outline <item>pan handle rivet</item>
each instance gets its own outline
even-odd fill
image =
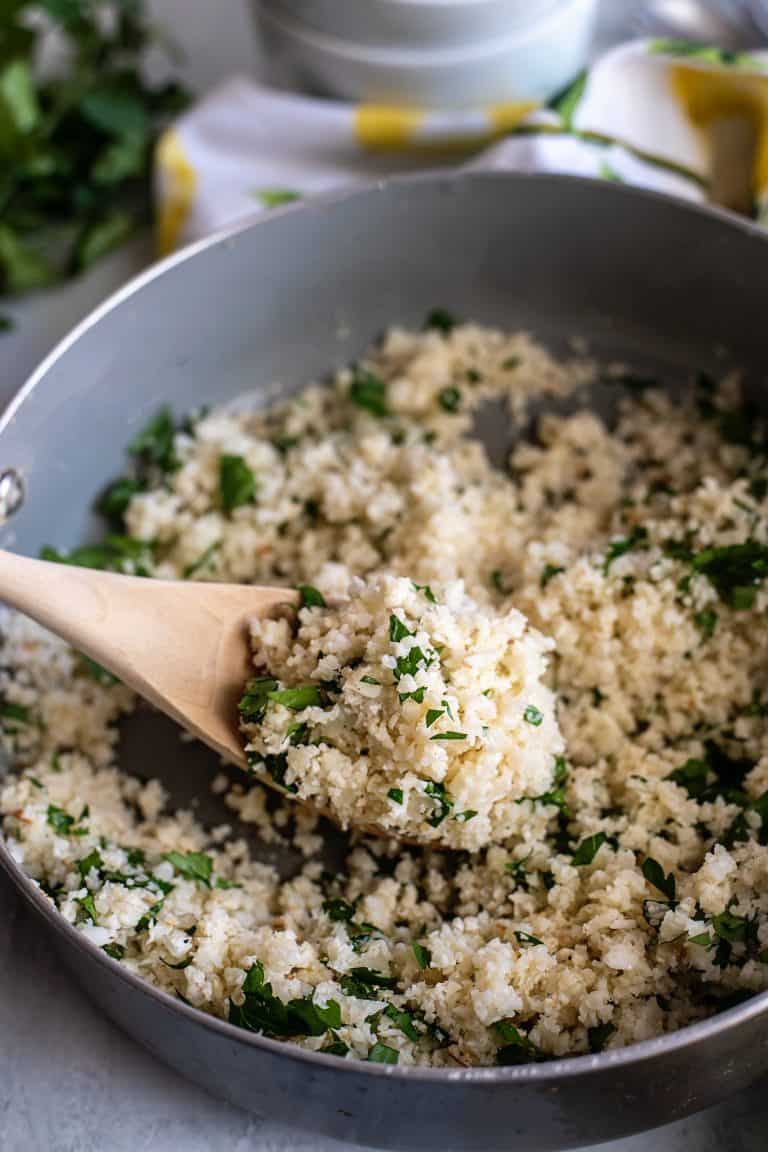
[[[0,523],[4,523],[20,509],[24,500],[24,486],[21,475],[13,468],[0,471]]]

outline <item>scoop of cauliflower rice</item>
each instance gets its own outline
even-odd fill
[[[306,587],[298,621],[257,619],[252,624],[253,659],[259,674],[249,682],[240,707],[249,763],[288,791],[328,811],[342,826],[369,825],[402,838],[473,850],[518,832],[526,816],[519,800],[540,797],[552,789],[564,744],[557,725],[554,696],[542,681],[551,645],[515,608],[493,616],[466,595],[461,581],[431,587],[400,576],[353,580],[348,598],[336,606],[327,605],[319,591]]]

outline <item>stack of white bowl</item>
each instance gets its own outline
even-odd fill
[[[355,100],[439,106],[464,106],[493,102],[545,99],[569,82],[587,62],[597,0],[254,0],[266,55],[276,57],[303,86],[322,94]]]

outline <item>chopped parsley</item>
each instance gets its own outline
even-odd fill
[[[535,705],[527,705],[523,714],[523,720],[535,727],[537,727],[542,724],[544,717],[542,712]]]
[[[390,788],[387,793],[388,798],[391,799],[394,803],[401,804],[403,803],[404,795],[403,790],[398,788]]]
[[[439,733],[430,737],[430,740],[435,741],[462,741],[468,738],[466,733],[455,731],[447,731],[449,732]]]
[[[283,1002],[274,994],[271,984],[265,980],[263,965],[258,960],[249,970],[242,987],[244,1002],[239,1006],[230,1001],[229,1012],[229,1021],[237,1026],[277,1038],[288,1038],[300,1036],[323,1036],[327,1031],[341,1027],[341,1008],[335,1000],[328,1000],[325,1006],[315,1003],[310,996]]]
[[[454,805],[453,799],[442,783],[427,781],[424,786],[424,793],[434,801],[436,806],[432,815],[427,819],[427,823],[434,828],[438,827],[450,814]]]
[[[208,567],[221,546],[221,541],[216,541],[209,545],[199,557],[184,568],[182,575],[184,579],[189,579]]]
[[[97,914],[95,906],[93,894],[89,893],[84,896],[76,898],[76,902],[85,914],[95,926],[97,923]]]
[[[219,498],[221,506],[225,512],[230,512],[239,507],[253,503],[257,490],[257,484],[255,475],[242,456],[229,454],[222,454],[219,460]]]
[[[368,370],[358,367],[354,372],[349,391],[349,397],[353,404],[378,418],[387,417],[390,413],[387,401],[387,391],[385,382],[374,373]]]
[[[79,817],[75,818],[62,809],[50,803],[47,809],[47,823],[58,835],[79,837],[87,834],[88,829],[80,824],[88,815],[87,805]]]
[[[556,576],[564,572],[565,568],[561,566],[557,566],[547,563],[543,568],[540,579],[540,584],[541,588],[545,588],[550,581]]]
[[[375,686],[381,686],[381,681],[369,675],[363,675],[360,682]]]
[[[263,720],[271,692],[278,690],[278,681],[270,677],[258,677],[250,679],[247,683],[245,692],[239,703],[239,711],[241,719],[246,723],[258,723]]]
[[[434,709],[435,708],[427,710],[425,722],[427,728],[431,727],[444,713],[444,708]]]
[[[604,576],[609,573],[612,563],[621,556],[638,547],[645,546],[648,539],[648,533],[646,528],[642,526],[636,526],[627,537],[614,539],[609,544],[604,557],[603,570]]]
[[[366,1059],[370,1062],[392,1065],[396,1065],[399,1059],[399,1055],[398,1051],[385,1044],[377,1041],[370,1050]]]
[[[431,964],[432,958],[430,950],[418,942],[413,942],[412,947],[413,953],[419,968],[423,970],[429,968]]]
[[[499,594],[504,595],[508,594],[509,590],[505,585],[503,573],[500,569],[494,569],[490,575],[490,579],[493,586]]]
[[[582,840],[573,855],[572,859],[572,863],[577,866],[583,866],[591,864],[600,848],[606,841],[607,837],[604,832],[598,832]]]
[[[102,946],[102,950],[110,957],[115,960],[119,961],[123,959],[125,955],[125,948],[121,945],[114,943],[109,943]]]
[[[446,310],[441,308],[435,308],[428,313],[425,322],[424,327],[428,329],[434,329],[440,331],[446,335],[450,333],[456,325],[456,321],[452,314]]]
[[[412,581],[413,587],[416,591],[422,592],[426,599],[432,604],[437,604],[437,600],[431,588],[428,584],[421,585]]]
[[[665,896],[671,905],[675,904],[676,890],[676,881],[673,873],[665,874],[660,864],[654,859],[647,856],[642,865],[642,873],[645,879]]]
[[[111,484],[99,499],[96,506],[99,513],[118,531],[123,531],[125,515],[134,496],[143,490],[143,486],[138,480],[128,477],[122,477]]]
[[[190,852],[185,854],[175,851],[165,853],[164,859],[168,861],[178,873],[188,879],[194,880],[206,887],[210,887],[213,864],[211,857],[206,854],[197,852]]]
[[[179,461],[175,453],[175,425],[169,407],[163,407],[151,421],[142,429],[129,445],[129,452],[144,464],[154,467],[165,473],[173,472],[179,468]]]
[[[466,823],[478,815],[478,811],[469,809],[468,809],[458,813],[453,818],[460,823]]]
[[[711,638],[715,631],[718,619],[718,614],[714,609],[708,608],[695,613],[694,618],[694,623],[701,633],[703,641]]]
[[[415,635],[407,627],[397,615],[391,614],[389,618],[389,638],[391,642],[399,642],[406,638]]]
[[[301,607],[326,607],[326,602],[321,592],[312,586],[306,585],[299,585],[297,590],[299,591]]]
[[[323,901],[322,908],[332,921],[337,922],[348,922],[354,919],[356,907],[356,902],[353,903],[341,898],[333,898]]]
[[[450,413],[455,413],[460,409],[462,395],[460,389],[454,386],[449,386],[442,389],[438,395],[438,401],[443,410]]]
[[[690,561],[693,572],[706,576],[722,600],[733,609],[744,610],[753,606],[758,588],[768,572],[768,545],[761,544],[754,540],[748,540],[741,544],[706,549],[694,555]]]
[[[515,934],[516,939],[522,944],[531,945],[542,945],[544,941],[542,941],[526,931],[516,929]]]
[[[608,1022],[587,1029],[587,1039],[590,1052],[596,1054],[604,1050],[605,1046],[616,1030],[615,1025],[609,1022]]]
[[[397,983],[396,978],[366,967],[355,967],[340,976],[340,983],[343,991],[348,995],[361,999],[378,999],[376,992],[380,989],[394,989]]]
[[[20,726],[28,726],[31,722],[30,710],[19,704],[7,701],[0,704],[0,722],[4,730],[9,731],[14,731]]]
[[[534,1062],[542,1059],[542,1055],[530,1038],[520,1031],[508,1020],[501,1020],[492,1025],[493,1030],[504,1043],[497,1051],[497,1064],[502,1065],[514,1065]]]
[[[268,690],[267,699],[283,706],[293,711],[301,711],[312,706],[321,706],[323,701],[323,692],[319,685],[310,684],[293,688]]]

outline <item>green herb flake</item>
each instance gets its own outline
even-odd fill
[[[427,601],[432,604],[437,604],[437,600],[430,586],[426,584],[421,585],[412,581],[414,590],[418,592],[422,592]]]
[[[647,856],[642,865],[642,874],[649,884],[662,892],[670,903],[674,905],[676,892],[676,881],[673,873],[665,874],[660,864],[654,859]]]
[[[261,203],[265,208],[270,209],[297,202],[301,199],[301,194],[293,189],[281,188],[261,188],[255,190],[253,194]]]
[[[529,945],[543,945],[542,941],[526,931],[516,929],[515,934],[516,939],[522,944]]]
[[[342,989],[346,994],[361,999],[378,999],[377,991],[381,989],[394,989],[397,983],[396,978],[366,967],[354,967],[340,976],[340,982]]]
[[[349,922],[354,919],[355,911],[355,903],[350,902],[341,898],[326,899],[322,905],[322,909],[331,920],[335,922]]]
[[[463,741],[469,739],[466,733],[454,731],[447,731],[449,732],[439,733],[430,737],[430,740],[435,741]]]
[[[605,832],[598,832],[582,840],[573,855],[572,862],[575,866],[583,866],[591,864],[601,846],[605,843],[607,838]]]
[[[459,411],[461,404],[462,395],[460,389],[454,386],[449,386],[442,389],[438,395],[438,401],[442,409],[447,412],[453,414]]]
[[[141,492],[143,487],[139,481],[132,478],[123,477],[111,484],[99,499],[96,506],[99,513],[118,531],[123,530],[126,513],[134,496]]]
[[[87,895],[76,899],[77,903],[84,913],[86,917],[90,919],[93,925],[97,925],[97,914],[95,906],[93,894],[89,892]]]
[[[438,709],[429,709],[426,714],[425,723],[427,728],[431,727],[444,713],[443,707]]]
[[[175,851],[164,854],[164,859],[168,861],[179,874],[206,887],[210,887],[213,864],[211,857],[206,854],[197,852],[190,852],[185,854]]]
[[[213,560],[221,546],[221,541],[215,541],[194,561],[184,568],[182,575],[185,580],[193,577],[210,566]]]
[[[175,425],[169,407],[163,407],[151,421],[142,429],[129,445],[129,452],[144,463],[155,467],[164,473],[174,472],[179,466],[179,461],[175,453]]]
[[[430,311],[425,321],[424,327],[428,329],[433,329],[441,332],[445,335],[448,335],[456,325],[456,319],[446,310],[441,308],[437,308]]]
[[[83,836],[87,834],[87,829],[81,825],[81,821],[89,815],[87,805],[78,819],[72,816],[62,809],[50,803],[47,809],[47,823],[60,836]]]
[[[460,823],[467,823],[478,815],[478,811],[469,809],[457,813],[454,817],[455,820]]]
[[[389,618],[389,640],[394,643],[399,642],[406,638],[414,635],[398,617],[392,613]]]
[[[497,1064],[504,1066],[523,1064],[537,1061],[542,1058],[540,1052],[529,1038],[519,1030],[508,1020],[501,1020],[492,1025],[493,1030],[504,1043],[497,1051]]]
[[[614,539],[609,544],[605,554],[603,566],[603,574],[607,576],[614,561],[620,557],[636,548],[647,546],[648,535],[647,528],[637,525],[627,537]]]
[[[263,720],[271,693],[279,689],[278,681],[271,677],[257,677],[249,680],[246,685],[245,692],[238,705],[241,720],[247,724],[258,724]]]
[[[0,704],[0,723],[4,731],[14,732],[19,726],[28,726],[31,722],[31,717],[29,709],[19,704],[6,701]]]
[[[375,686],[381,686],[381,681],[369,675],[363,675],[360,682]]]
[[[312,706],[322,706],[323,696],[322,690],[319,685],[310,684],[293,688],[269,690],[267,694],[268,700],[275,702],[293,711],[301,711]]]
[[[418,942],[413,942],[412,945],[413,954],[420,969],[424,970],[430,967],[432,959],[432,955],[430,950]]]
[[[590,1052],[596,1054],[603,1051],[607,1043],[616,1031],[616,1026],[609,1022],[608,1022],[587,1029],[587,1039]]]
[[[543,568],[540,579],[540,587],[545,588],[550,581],[556,576],[564,572],[565,568],[561,566],[557,566],[547,563]]]
[[[436,808],[432,815],[426,820],[431,827],[438,827],[451,813],[454,803],[453,798],[442,783],[427,780],[424,785],[424,793],[435,802]]]
[[[227,454],[222,454],[219,459],[219,497],[221,505],[224,511],[229,513],[239,507],[254,503],[257,490],[257,484],[255,475],[242,456]]]
[[[119,961],[123,959],[125,955],[125,948],[121,945],[114,943],[109,943],[102,946],[102,950],[110,957],[115,960]]]
[[[718,619],[718,613],[709,607],[694,614],[694,623],[701,633],[702,641],[710,639],[714,634]]]
[[[527,705],[523,714],[523,720],[536,728],[542,724],[544,717],[542,712],[534,705]]]
[[[299,593],[301,607],[305,608],[326,607],[326,602],[321,592],[312,586],[306,585],[299,585],[297,589]]]
[[[258,961],[249,969],[242,987],[244,1002],[239,1006],[230,1001],[229,1022],[248,1030],[283,1039],[301,1036],[322,1036],[329,1030],[339,1028],[342,1024],[340,1005],[332,999],[323,1006],[313,1001],[310,996],[283,1002],[275,995],[270,984],[265,979],[263,965]]]
[[[399,1059],[399,1055],[398,1051],[383,1043],[377,1041],[370,1050],[366,1059],[369,1062],[392,1065],[396,1065]]]
[[[392,800],[395,803],[402,804],[404,799],[404,794],[402,789],[398,788],[390,788],[387,793],[388,798]]]
[[[355,371],[349,388],[349,398],[353,404],[378,418],[382,418],[390,415],[387,399],[387,391],[385,382],[373,372],[358,367]]]

